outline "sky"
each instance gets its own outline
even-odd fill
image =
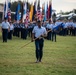
[[[61,11],[65,12],[70,11],[74,9],[76,9],[76,0],[52,0],[52,7],[55,11],[56,10],[57,13]],[[39,0],[41,1],[41,3],[42,5],[45,1],[45,3],[50,0]],[[4,0],[0,0],[0,3],[4,3],[6,1]],[[34,1],[36,0],[27,0],[30,2]],[[19,1],[17,0],[10,0],[13,1]],[[24,0],[22,0],[22,1],[23,1]]]

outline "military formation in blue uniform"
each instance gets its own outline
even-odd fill
[[[23,39],[27,39],[27,34],[28,36],[32,36],[31,33],[32,35],[32,31],[35,25],[34,23],[28,23],[28,24],[27,28],[25,23],[15,23],[17,22],[13,23],[14,29],[13,36],[21,37]]]
[[[42,26],[46,28],[47,32],[48,32],[46,40],[47,38],[47,40],[56,41],[54,42],[58,41],[56,39],[56,35],[65,36],[69,35],[74,36],[76,36],[76,22],[74,22],[71,20],[65,20],[67,21],[61,20],[57,20],[56,22],[48,21],[42,21]],[[31,37],[32,35],[31,36],[32,32],[32,31],[35,25],[36,26],[37,25],[37,21],[32,21],[34,22],[29,22],[27,26],[25,23],[19,22],[20,23],[15,22],[11,23],[11,22],[8,24],[7,22],[6,24],[10,25],[8,28],[9,28],[8,37],[8,39],[12,39],[12,33],[13,35],[13,36],[20,37],[22,39],[27,39],[28,37],[27,36]],[[7,26],[4,27],[4,24],[3,26],[4,22],[2,22],[2,25],[3,29],[2,27],[3,30],[8,29],[6,28]],[[51,30],[50,31],[50,32],[47,31]],[[3,37],[4,39],[4,34]]]

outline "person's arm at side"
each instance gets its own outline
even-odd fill
[[[1,32],[3,32],[2,28],[3,22],[1,25]]]
[[[32,36],[31,41],[32,43],[34,41],[35,31],[35,27],[32,32]]]
[[[1,31],[2,32],[3,32],[2,27],[2,25],[0,29]]]
[[[36,34],[32,33],[32,37],[31,42],[35,41],[34,40],[34,35]]]

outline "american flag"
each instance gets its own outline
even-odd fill
[[[39,10],[37,10],[37,18],[38,20],[42,20],[42,12]]]
[[[11,19],[11,10],[9,8],[8,13],[8,20],[10,23]]]
[[[7,12],[8,18],[9,23],[11,20],[11,11],[10,7],[11,9],[11,4],[10,0],[8,0],[8,14]]]
[[[10,6],[11,8],[11,4],[10,0],[5,0],[4,11],[4,16],[3,17],[8,19],[8,21],[11,21],[11,11]]]
[[[27,10],[26,17],[26,24],[28,24],[29,20],[29,10]]]
[[[37,11],[37,18],[38,20],[42,20],[42,14],[40,4],[40,0],[38,0]]]

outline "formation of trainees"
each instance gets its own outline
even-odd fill
[[[22,21],[18,22],[14,21],[15,22],[8,22],[6,18],[2,23],[2,32],[3,36],[2,34],[3,38],[3,42],[5,42],[6,41],[7,43],[7,39],[11,39],[10,40],[12,39],[12,35],[18,37],[20,37],[22,39],[27,39],[27,38],[32,36],[32,32],[33,28],[37,25],[37,20],[35,20],[32,22],[29,21],[27,25],[26,22],[20,22]],[[48,33],[46,39],[53,41],[57,42],[56,41],[56,35],[66,36],[67,35],[76,36],[76,22],[74,22],[71,20],[65,20],[67,21],[63,20],[58,20],[55,22],[50,21],[52,20],[49,20],[45,21],[41,21],[41,25],[46,28],[46,29]]]

